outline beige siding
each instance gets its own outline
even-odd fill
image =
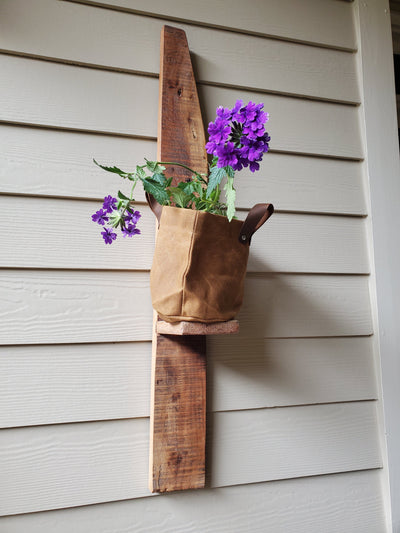
[[[264,36],[270,35],[292,41],[304,41],[334,48],[347,48],[353,50],[357,47],[353,24],[353,9],[345,2],[332,2],[328,0],[304,0],[301,13],[296,10],[297,5],[291,0],[272,0],[267,3],[261,3],[256,0],[251,0],[244,3],[239,0],[231,0],[229,11],[224,1],[204,0],[200,9],[196,0],[176,0],[168,6],[163,0],[154,0],[148,1],[144,5],[142,0],[83,0],[88,4],[107,6],[133,13],[142,13],[172,20],[187,20],[197,24],[227,29],[250,34],[254,33]]]
[[[379,436],[380,391],[377,386],[375,343],[369,289],[370,265],[362,139],[355,3],[332,0],[279,0],[232,2],[227,18],[225,1],[106,0],[97,2],[2,0],[0,16],[4,24],[0,38],[2,76],[0,80],[0,206],[4,219],[0,258],[0,471],[0,515],[0,529],[12,533],[47,531],[62,533],[151,532],[265,531],[266,523],[272,532],[384,532],[384,522],[379,473],[382,463]],[[273,201],[277,213],[253,240],[239,335],[234,338],[213,338],[208,341],[208,487],[205,491],[150,497],[147,487],[149,388],[152,313],[149,290],[149,272],[153,251],[154,221],[139,191],[142,237],[105,248],[90,217],[103,196],[125,186],[93,165],[92,158],[130,169],[144,157],[155,157],[156,148],[160,27],[175,20],[186,31],[193,58],[205,123],[213,119],[216,105],[230,105],[238,98],[263,102],[270,115],[271,153],[266,157],[259,175],[244,172],[237,177],[240,217],[257,201]]]
[[[8,476],[8,485],[3,484],[0,494],[0,512],[5,515],[148,496],[148,419],[139,418],[128,420],[20,428],[3,430],[1,437],[2,454],[0,458],[1,471]],[[345,471],[377,468],[381,466],[378,438],[375,428],[376,418],[374,402],[354,403],[270,409],[245,410],[217,413],[209,417],[209,483],[211,487],[217,487]]]
[[[15,53],[52,58],[132,72],[147,73],[157,77],[159,66],[158,43],[163,20],[139,16],[131,16],[117,11],[95,10],[91,7],[50,0],[40,0],[32,14],[25,9],[25,0],[3,0],[3,9],[11,22],[2,32],[1,41],[5,50]],[[190,25],[177,24],[190,34],[190,47],[194,55],[197,81],[247,87],[264,91],[291,93],[348,102],[359,102],[354,55],[327,49],[322,55],[318,48],[285,42]],[[264,64],[269,64],[269,77],[265,79]],[[118,28],[118,39],[115,38],[115,28]],[[19,37],[20,32],[24,34],[23,42]]]
[[[156,138],[157,131],[158,79],[132,74],[112,72],[4,55],[0,59],[0,70],[12,72],[12,76],[2,77],[1,82],[1,97],[0,102],[3,120],[14,123],[31,124],[88,131],[97,131],[135,137]],[[330,103],[245,91],[237,89],[199,85],[199,97],[203,104],[204,118],[207,123],[215,118],[215,109],[222,102],[231,107],[238,98],[256,101],[262,98],[271,117],[270,131],[274,126],[274,140],[270,146],[275,150],[358,159],[362,158],[362,152],[357,108],[342,104]],[[27,77],[31,83],[26,84]]]
[[[237,531],[243,533],[265,533],[267,524],[268,530],[277,533],[296,533],[303,531],[310,533],[334,533],[343,532],[344,523],[347,532],[375,533],[385,531],[380,496],[380,480],[375,470],[360,472],[303,478],[222,488],[176,493],[167,496],[135,499],[130,501],[7,517],[3,519],[3,525],[7,533],[42,533],[47,530],[56,533],[107,533],[111,531],[129,533],[155,533],[161,530],[166,533],[195,533]]]
[[[147,417],[149,413],[151,342],[111,343],[94,344],[3,346],[0,350],[0,402],[3,408],[0,414],[0,428],[83,421]],[[245,338],[241,337],[213,337],[208,340],[209,411],[224,411],[270,407],[377,399],[372,346],[370,337],[349,337],[277,339]],[[13,380],[8,379],[6,371],[13,367]]]
[[[112,250],[105,247],[100,235],[100,228],[91,222],[90,215],[102,206],[100,202],[24,197],[2,196],[0,200],[0,209],[6,219],[11,220],[15,212],[23,211],[25,216],[34,227],[47,226],[47,238],[43,239],[42,232],[27,233],[25,226],[16,226],[15,230],[2,238],[3,253],[0,257],[0,267],[27,267],[77,269],[91,269],[95,263],[97,269],[124,270],[150,270],[154,246],[154,216],[148,207],[141,208],[142,216],[140,223],[143,236],[128,245],[125,239],[118,240]],[[363,220],[359,218],[340,218],[335,216],[277,213],[269,224],[268,235],[257,234],[253,237],[248,271],[253,272],[292,272],[369,273],[369,265]],[[52,223],[57,218],[69,221],[68,225],[62,226]],[[54,241],[63,242],[59,253],[54,254]],[[242,210],[238,215],[243,220],[248,212]],[[20,245],[15,248],[16,239]]]
[[[2,148],[0,155],[0,190],[5,193],[63,197],[101,199],[110,192],[110,176],[93,165],[92,157],[104,163],[116,162],[123,169],[130,170],[147,154],[149,159],[156,157],[156,141],[125,138],[116,136],[38,128],[3,125],[0,129],[0,140]],[[367,213],[363,189],[361,162],[269,152],[267,166],[257,175],[245,170],[236,176],[238,193],[237,205],[242,208],[249,208],[257,198],[267,195],[273,199],[276,210],[363,215]],[[144,201],[144,194],[138,188],[137,200]],[[120,186],[126,193],[129,187],[121,181]]]
[[[152,316],[149,286],[149,276],[147,272],[121,272],[26,270],[0,270],[0,283],[2,303],[5,309],[3,319],[0,323],[0,342],[7,345],[35,343],[104,342],[117,342],[151,340]],[[273,274],[254,274],[247,277],[243,306],[240,312],[241,334],[245,337],[292,337],[369,335],[373,332],[369,306],[368,281],[365,276]]]

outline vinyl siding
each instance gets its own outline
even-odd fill
[[[357,33],[356,4],[332,0],[245,2],[233,1],[227,18],[223,2],[115,0],[88,2],[41,0],[2,0],[0,15],[5,24],[0,36],[1,62],[0,99],[0,205],[8,225],[1,238],[0,271],[0,455],[2,475],[0,532],[15,533],[43,531],[89,533],[156,531],[175,532],[265,532],[266,523],[272,532],[384,532],[385,520],[381,481],[381,396],[377,381],[373,310],[370,295],[370,244]],[[230,106],[237,98],[264,102],[270,117],[271,150],[257,175],[237,175],[240,215],[261,200],[273,202],[277,213],[253,239],[239,336],[208,339],[208,485],[206,490],[150,497],[147,487],[152,309],[148,290],[155,222],[138,195],[143,213],[141,238],[105,247],[90,219],[101,198],[119,188],[119,183],[92,164],[92,158],[129,169],[144,157],[154,157],[156,149],[160,28],[166,23],[185,28],[193,58],[205,124],[213,118],[216,105]]]

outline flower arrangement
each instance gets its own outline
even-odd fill
[[[117,198],[110,195],[104,198],[103,207],[92,215],[92,220],[103,227],[102,236],[106,244],[111,244],[117,237],[116,229],[120,228],[124,238],[140,234],[137,224],[141,216],[140,212],[134,209],[134,200],[133,195],[137,182],[141,182],[145,192],[151,194],[159,204],[199,210],[226,216],[230,222],[234,218],[236,193],[233,185],[235,173],[248,166],[252,172],[259,170],[259,163],[269,148],[270,137],[265,130],[265,124],[268,120],[268,113],[263,111],[264,104],[250,102],[243,106],[243,100],[237,100],[233,108],[218,107],[216,111],[216,120],[208,125],[209,140],[206,145],[206,150],[212,157],[208,176],[201,174],[178,162],[145,161],[144,165],[137,165],[133,172],[126,172],[114,166],[110,167],[101,165],[93,160],[101,168],[133,182],[129,198],[119,190]],[[164,171],[168,165],[180,166],[190,171],[193,176],[186,181],[179,183],[177,187],[171,186],[172,178],[166,178]],[[225,202],[221,201],[221,185],[224,180]]]

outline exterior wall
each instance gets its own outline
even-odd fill
[[[227,17],[226,3],[213,1],[111,0],[96,2],[1,0],[0,15],[4,25],[0,38],[2,76],[0,198],[6,227],[2,227],[0,354],[0,472],[0,530],[8,533],[67,532],[234,531],[386,532],[381,470],[385,464],[375,327],[370,295],[370,234],[362,108],[357,5],[333,0],[233,1]],[[205,123],[213,119],[216,105],[232,105],[237,98],[263,102],[270,115],[271,153],[266,157],[259,175],[237,175],[239,206],[244,211],[261,200],[274,202],[276,214],[253,239],[240,336],[208,339],[209,373],[208,489],[150,497],[147,487],[152,312],[148,287],[154,236],[154,219],[143,204],[142,237],[105,248],[90,217],[104,196],[124,186],[91,164],[92,158],[128,169],[142,159],[155,157],[156,145],[160,29],[165,22],[185,29],[192,52]]]

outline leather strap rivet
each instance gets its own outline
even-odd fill
[[[244,234],[241,235],[241,240],[244,241],[246,241],[247,240],[247,236]]]

